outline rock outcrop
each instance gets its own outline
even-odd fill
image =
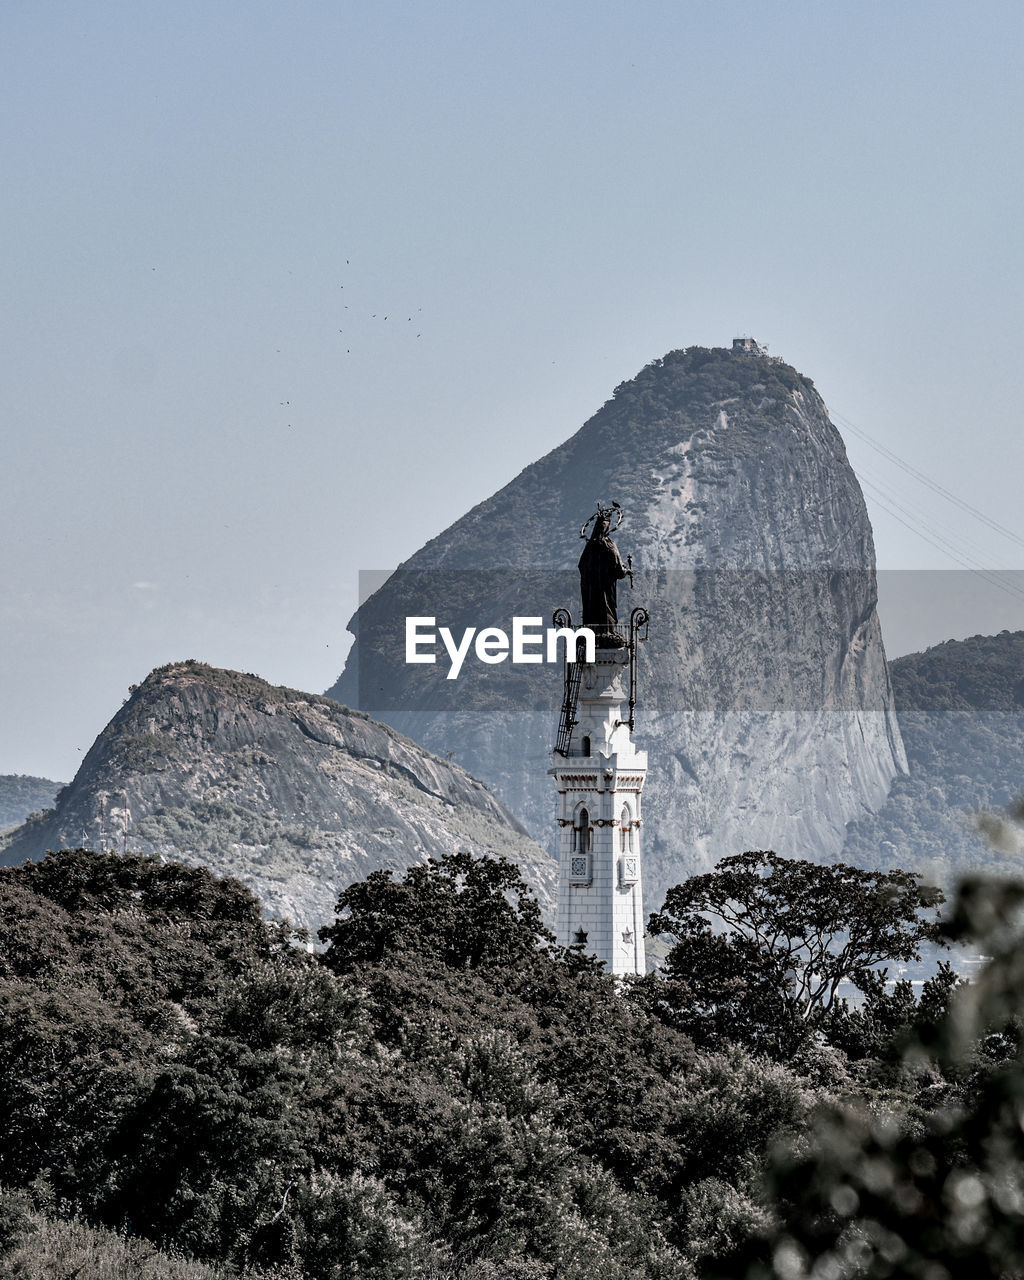
[[[363,605],[350,624],[357,641],[331,697],[363,708],[434,750],[450,751],[521,817],[535,839],[554,849],[553,798],[547,773],[560,697],[560,673],[554,668],[468,665],[456,682],[444,680],[446,665],[406,666],[401,631],[407,614],[433,616],[456,627],[508,624],[514,614],[546,615],[562,604],[578,615],[577,532],[598,498],[620,502],[627,516],[615,538],[638,569],[635,590],[620,589],[620,619],[637,603],[651,612],[650,638],[642,650],[636,739],[650,754],[644,845],[646,905],[656,907],[664,888],[732,853],[755,847],[825,861],[839,854],[848,822],[880,807],[905,764],[875,607],[874,551],[866,507],[840,438],[811,382],[790,367],[755,351],[690,349],[670,353],[615,390],[614,397],[572,437],[422,548]]]
[[[379,868],[400,868],[459,849],[504,855],[516,862],[549,916],[553,913],[554,864],[530,839],[519,822],[478,782],[457,765],[435,757],[388,728],[329,699],[267,684],[258,678],[187,661],[157,669],[138,687],[94,743],[74,780],[58,794],[56,808],[35,817],[6,837],[0,860],[8,866],[62,847],[121,848],[171,857],[238,877],[260,896],[270,913],[314,929],[331,919],[339,890]]]

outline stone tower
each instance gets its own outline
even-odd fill
[[[626,635],[618,628],[616,582],[632,572],[624,567],[611,536],[611,519],[619,509],[606,511],[598,505],[594,528],[580,562],[584,625],[595,632],[594,662],[566,662],[565,693],[551,774],[557,783],[560,838],[557,938],[561,946],[581,945],[604,963],[609,972],[620,976],[645,973],[644,923],[641,852],[642,794],[647,768],[647,752],[637,750],[632,740],[636,676],[636,645],[646,631],[647,611],[634,608]],[[568,615],[563,610],[555,615],[556,625],[571,625]],[[585,656],[581,643],[576,657]]]

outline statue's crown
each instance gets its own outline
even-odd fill
[[[610,507],[604,507],[598,499],[596,511],[588,519],[580,529],[580,538],[584,540],[587,536],[587,529],[592,523],[604,518],[609,522],[609,534],[618,528],[624,517],[624,512],[618,503],[613,501]],[[613,525],[611,522],[613,516],[618,516]]]

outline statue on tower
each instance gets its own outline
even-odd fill
[[[581,582],[582,606],[582,625],[593,629],[599,648],[622,647],[625,642],[617,630],[617,582],[628,575],[632,577],[629,566],[624,565],[616,545],[610,535],[622,523],[623,513],[618,503],[613,502],[611,508],[603,508],[599,500],[596,511],[580,529],[580,538],[588,539],[578,564]],[[593,527],[588,538],[587,527],[592,521]],[[617,517],[613,526],[612,517]]]
[[[583,625],[593,630],[597,651],[587,663],[583,639],[577,639],[575,658],[566,647],[561,711],[550,773],[556,784],[559,832],[559,878],[556,935],[559,943],[596,957],[615,978],[646,973],[641,855],[644,784],[647,776],[648,754],[633,743],[637,680],[637,648],[647,634],[648,611],[640,605],[629,610],[628,624],[620,633],[616,594],[620,579],[632,577],[631,557],[622,558],[612,538],[624,515],[616,502],[607,508],[600,504],[579,532],[586,545],[579,559]],[[556,627],[573,633],[571,613],[562,607],[552,615]],[[625,712],[627,668],[628,672],[628,719]]]

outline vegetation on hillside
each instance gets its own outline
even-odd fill
[[[849,824],[843,859],[862,867],[882,869],[895,864],[922,869],[949,886],[961,875],[981,869],[1014,876],[1022,871],[1022,847],[988,842],[978,828],[978,814],[1008,806],[1019,791],[1024,771],[1024,632],[1003,632],[995,636],[948,642],[890,663],[897,713],[908,760],[909,775],[894,780],[887,803],[877,812]]]
[[[616,387],[614,391],[614,402],[664,412],[677,406],[679,402],[709,405],[719,403],[728,396],[755,398],[760,394],[770,398],[782,399],[792,392],[813,387],[813,383],[786,363],[751,353],[740,353],[724,348],[691,347],[672,351],[647,365],[635,378]]]
[[[23,822],[32,813],[51,808],[61,784],[45,778],[25,775],[0,775],[0,831]]]
[[[943,712],[958,711],[1019,711],[1024,709],[1024,632],[1003,631],[994,636],[975,636],[963,641],[951,640],[893,661],[890,665],[897,711]]]

